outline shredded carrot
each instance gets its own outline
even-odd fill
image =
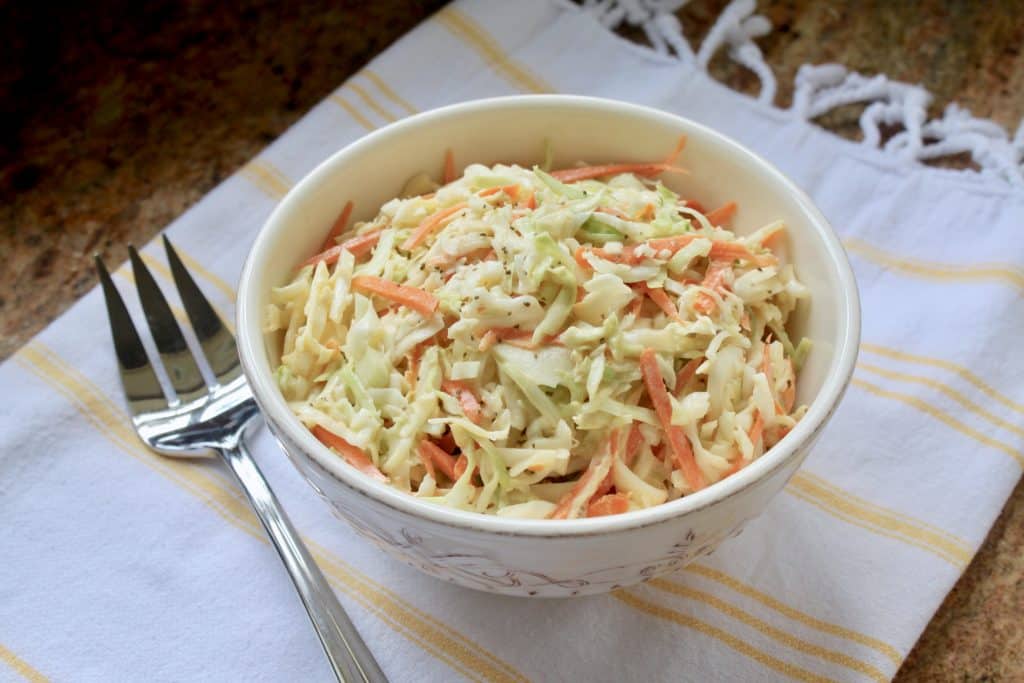
[[[574,258],[576,262],[582,269],[587,270],[591,269],[591,265],[584,256],[587,250],[585,246],[579,246],[574,252]]]
[[[301,267],[309,265],[314,265],[322,261],[329,265],[335,264],[340,256],[343,249],[352,252],[357,258],[369,252],[376,245],[380,238],[382,230],[375,230],[349,239],[341,244],[331,247],[312,257],[303,263]]]
[[[453,481],[459,477],[455,474],[456,464],[456,458],[442,449],[430,439],[424,438],[418,445],[418,452],[423,460],[428,460],[447,477]]]
[[[336,220],[325,239],[320,251],[324,251],[335,245],[336,239],[343,234],[353,210],[353,203],[351,200],[347,202],[338,218]]]
[[[721,260],[712,260],[709,264],[706,271],[702,286],[713,291],[718,291],[723,287],[725,275],[731,268],[731,261]],[[705,292],[700,292],[694,305],[695,309],[702,313],[709,314],[715,310],[716,306],[715,300]]]
[[[702,214],[706,214],[706,211],[704,207],[699,201],[690,199],[692,200],[684,200],[680,203],[686,207],[694,210]]]
[[[652,177],[665,172],[688,173],[685,169],[662,163],[621,163],[563,169],[551,172],[552,176],[561,182],[568,183],[611,175],[616,175],[624,173],[631,173],[645,177]]]
[[[762,437],[764,428],[764,420],[760,412],[755,409],[755,417],[748,432],[748,436],[750,440],[755,446]]]
[[[468,468],[469,462],[467,456],[464,454],[460,454],[455,464],[454,471],[455,479],[461,478]]]
[[[418,371],[419,363],[423,350],[423,344],[417,344],[411,351],[408,357],[408,364],[405,374],[405,378],[411,390],[415,387]]]
[[[666,158],[663,162],[667,165],[673,165],[681,154],[687,143],[687,135],[681,135],[676,146],[670,154]]]
[[[456,175],[452,150],[450,148],[445,151],[443,174],[443,184],[447,185],[456,179]]]
[[[524,206],[529,209],[532,210],[536,209],[536,200],[534,191],[530,190],[525,199],[521,202],[521,206]]]
[[[518,200],[520,188],[519,184],[511,184],[513,185],[491,187],[479,192],[477,196],[484,197],[489,197],[501,193],[505,193],[514,202]]]
[[[654,218],[655,214],[655,206],[651,203],[647,203],[638,215],[636,220],[650,220]]]
[[[478,347],[479,351],[484,352],[490,349],[497,341],[497,335],[493,329],[487,331],[482,337]]]
[[[631,426],[627,439],[623,459],[624,464],[631,466],[638,455],[643,444],[643,436],[638,422],[634,422]]]
[[[316,424],[312,430],[315,437],[320,441],[340,454],[344,460],[361,472],[380,481],[387,482],[389,478],[380,471],[363,451],[336,434]]]
[[[709,258],[717,259],[740,260],[746,260],[751,262],[758,266],[766,266],[778,264],[778,259],[772,254],[755,255],[746,246],[738,242],[713,241],[711,250],[709,253]]]
[[[631,303],[629,311],[635,318],[639,317],[643,306],[644,298],[643,296],[636,296]]]
[[[761,241],[762,246],[768,248],[772,248],[781,236],[783,236],[785,232],[785,228],[780,226],[779,228],[767,234]]]
[[[724,205],[705,214],[706,217],[711,224],[715,226],[721,225],[730,220],[737,210],[738,206],[733,200]]]
[[[426,240],[426,238],[436,230],[448,218],[469,205],[465,202],[461,202],[438,211],[424,219],[408,238],[402,243],[401,248],[408,251],[414,248]]]
[[[628,496],[619,493],[604,495],[592,501],[587,508],[587,517],[593,517],[620,514],[628,511],[629,507]]]
[[[468,385],[461,381],[457,380],[444,380],[441,385],[442,391],[452,395],[458,400],[466,417],[475,424],[479,424],[481,420],[481,406],[479,400]]]
[[[679,322],[683,322],[677,308],[672,302],[663,288],[654,288],[650,287],[644,283],[640,283],[638,289],[645,294],[667,315],[674,320]]]
[[[599,498],[610,491],[614,485],[612,468],[607,474],[591,497],[593,499]],[[608,448],[613,458],[617,458],[619,437],[619,430],[616,428],[611,431],[609,438]]]
[[[747,463],[743,459],[741,456],[737,455],[735,460],[728,470],[724,471],[722,478],[726,478],[736,473],[745,467]]]
[[[702,489],[705,485],[704,477],[697,466],[691,445],[681,427],[671,424],[672,408],[668,393],[653,349],[647,348],[642,353],[640,359],[640,367],[644,382],[652,404],[666,434],[667,439],[674,456],[676,465],[682,472],[687,482],[694,491]]]
[[[431,478],[437,481],[437,473],[433,461],[430,456],[429,452],[424,449],[421,444],[417,449],[417,452],[419,459],[424,466]]]
[[[389,280],[374,276],[363,275],[352,278],[351,284],[353,288],[375,294],[415,310],[424,316],[429,316],[437,309],[439,302],[433,294],[417,288],[397,284]]]
[[[680,397],[682,389],[690,380],[694,375],[699,366],[703,363],[705,357],[697,357],[689,361],[681,367],[676,376],[675,383],[675,396]]]
[[[604,249],[598,248],[589,249],[590,252],[605,260],[630,264],[641,263],[651,253],[658,256],[663,250],[673,254],[702,236],[692,233],[685,235],[652,239],[640,244],[624,246],[620,253],[612,253]],[[754,255],[743,243],[718,240],[712,242],[709,258],[725,260],[748,260],[760,266],[776,264],[777,260],[772,254]],[[587,247],[577,248],[576,260],[584,268],[591,267],[584,257]],[[641,247],[647,247],[650,251],[645,250],[641,251]]]
[[[593,458],[587,469],[580,477],[572,488],[561,497],[556,505],[556,507],[548,517],[552,519],[566,519],[572,507],[572,503],[574,499],[588,484],[591,479],[595,476],[596,466],[599,458]]]

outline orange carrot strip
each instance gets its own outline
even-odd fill
[[[777,241],[785,234],[785,228],[779,228],[765,236],[761,241],[762,246],[769,248],[773,248]]]
[[[735,213],[738,207],[737,202],[731,201],[724,205],[705,214],[706,217],[711,224],[716,226],[721,225],[728,221]]]
[[[437,481],[437,475],[432,458],[431,458],[429,453],[423,448],[421,443],[417,450],[417,452],[419,459],[424,466],[431,478]]]
[[[639,423],[634,422],[631,426],[627,439],[623,459],[624,464],[631,466],[638,455],[643,444],[643,436],[640,429]]]
[[[551,344],[560,345],[559,335],[545,335],[537,345],[532,344],[532,341],[533,331],[511,327],[498,327],[490,329],[484,336],[484,340],[488,340],[488,348],[498,341],[503,341],[519,348],[534,349]],[[493,333],[493,343],[488,339],[488,335]]]
[[[751,442],[756,445],[761,438],[762,438],[764,426],[764,420],[760,412],[755,409],[755,417],[748,433],[748,436]]]
[[[686,135],[681,135],[676,146],[670,154],[666,158],[663,162],[667,165],[671,165],[675,163],[685,147],[688,139]]]
[[[747,463],[743,460],[742,456],[737,456],[736,459],[728,470],[726,470],[722,477],[723,479],[732,475],[736,473],[745,467]]]
[[[375,230],[349,239],[341,244],[327,249],[305,261],[301,267],[308,265],[314,265],[322,261],[329,265],[334,264],[339,258],[343,249],[352,252],[357,258],[369,252],[376,245],[380,238],[382,230]]]
[[[772,254],[755,255],[743,244],[736,242],[713,241],[711,249],[709,253],[709,258],[726,260],[747,260],[759,266],[763,266],[774,265],[778,263],[778,259]]]
[[[591,265],[584,256],[587,250],[586,247],[580,246],[574,252],[574,258],[576,262],[582,269],[587,270],[591,269]]]
[[[327,446],[338,452],[344,460],[361,472],[379,481],[388,482],[388,477],[381,472],[364,452],[341,437],[316,424],[312,430],[315,437]]]
[[[428,460],[447,477],[453,481],[458,478],[455,473],[456,459],[429,439],[425,438],[418,445],[418,452],[423,459]]]
[[[418,288],[400,285],[388,280],[376,276],[362,275],[353,278],[351,282],[353,288],[372,293],[413,309],[424,316],[430,316],[437,308],[439,303],[437,298],[432,294]]]
[[[687,482],[694,491],[700,490],[706,485],[702,474],[697,466],[692,448],[686,435],[680,427],[671,423],[672,411],[670,399],[658,366],[654,349],[647,348],[642,353],[640,359],[640,368],[649,397],[665,432],[677,466],[682,472]]]
[[[586,471],[580,476],[575,485],[560,498],[555,508],[549,516],[552,519],[566,519],[572,506],[572,502],[575,497],[588,483],[595,476],[596,464],[599,458],[593,458]]]
[[[529,209],[532,210],[536,209],[537,204],[536,204],[535,192],[531,189],[523,203],[524,206]]]
[[[550,174],[560,182],[568,183],[605,176],[629,173],[646,177],[652,177],[667,172],[688,173],[685,169],[662,163],[620,163],[564,169],[554,171]]]
[[[443,180],[443,184],[447,184],[453,182],[456,178],[453,154],[450,148],[446,150],[444,159]]]
[[[335,245],[336,239],[343,233],[351,215],[354,205],[350,199],[346,204],[327,235],[321,248],[322,252]]]
[[[655,206],[651,203],[647,203],[637,217],[638,220],[650,220],[654,218],[655,214]]]
[[[454,205],[444,208],[425,218],[403,243],[401,249],[408,251],[414,248],[420,244],[444,222],[449,217],[468,206],[466,202],[461,202]]]
[[[444,380],[441,385],[442,391],[452,395],[458,400],[466,417],[475,424],[479,424],[481,419],[481,406],[479,400],[467,384],[461,381],[455,380]]]
[[[636,319],[640,315],[642,308],[644,300],[644,296],[638,296],[633,299],[630,305],[629,311]]]
[[[461,478],[467,469],[469,464],[468,457],[464,454],[460,454],[455,464],[454,471],[455,479]]]
[[[676,376],[675,385],[675,393],[678,398],[683,388],[694,375],[697,369],[704,361],[704,357],[697,357],[689,361],[681,367]]]
[[[679,322],[683,322],[676,307],[672,302],[663,288],[652,288],[641,282],[639,289],[645,294],[667,315],[671,318]]]
[[[488,197],[496,194],[503,193],[507,194],[513,201],[517,201],[519,193],[520,187],[517,183],[512,185],[491,187],[479,192],[477,196],[484,197]]]
[[[488,330],[482,337],[478,347],[479,351],[484,352],[490,349],[497,341],[497,336],[494,330]]]
[[[655,256],[664,250],[673,254],[700,237],[697,233],[677,236],[651,239],[641,244],[625,246],[620,253],[612,253],[600,248],[589,249],[590,252],[605,260],[630,264],[637,264],[650,257],[640,253],[640,246],[647,246]],[[748,260],[760,266],[777,264],[777,258],[770,254],[755,255],[744,245],[738,242],[713,241],[708,258],[723,260]],[[584,247],[579,247],[575,256],[578,263],[585,268],[591,267],[583,256],[588,249]]]
[[[702,286],[713,291],[717,291],[721,289],[724,283],[725,273],[731,269],[731,261],[717,260],[712,260],[709,264],[702,282]],[[712,297],[705,292],[701,292],[698,297],[693,307],[700,312],[707,314],[712,313],[716,307],[716,303]]]
[[[586,516],[593,517],[620,514],[628,511],[629,507],[628,499],[626,495],[619,493],[614,494],[609,494],[596,498],[588,505]]]

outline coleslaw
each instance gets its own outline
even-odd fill
[[[807,408],[796,404],[796,375],[811,345],[790,341],[786,322],[808,291],[772,249],[785,232],[781,221],[740,237],[726,227],[737,207],[733,202],[711,212],[668,189],[658,179],[662,173],[685,172],[674,164],[686,140],[664,162],[575,167],[556,171],[512,165],[468,165],[458,178],[449,153],[442,185],[421,174],[409,182],[401,197],[385,203],[374,218],[347,228],[353,205],[348,203],[318,254],[301,266],[291,283],[271,290],[265,332],[280,335],[282,353],[275,378],[291,409],[313,434],[354,468],[425,500],[482,513],[528,518],[572,518],[620,513],[665,503],[720,481],[762,456],[796,424]]]

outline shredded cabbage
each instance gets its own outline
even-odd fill
[[[786,434],[807,409],[795,404],[796,374],[811,349],[807,338],[793,344],[785,324],[808,291],[767,246],[785,230],[779,220],[744,238],[714,223],[715,217],[653,180],[650,165],[624,165],[608,176],[598,167],[553,171],[543,167],[470,165],[457,180],[441,186],[424,173],[408,181],[404,197],[387,202],[372,220],[358,223],[335,243],[370,245],[330,250],[300,269],[290,283],[272,290],[265,318],[265,332],[280,336],[281,355],[275,377],[290,407],[307,427],[353,447],[337,454],[351,462],[361,454],[394,486],[426,500],[476,512],[526,518],[568,518],[646,508],[672,500],[723,479],[758,458]]]

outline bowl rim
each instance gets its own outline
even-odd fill
[[[300,449],[302,456],[349,488],[397,512],[453,528],[503,535],[537,537],[573,537],[597,535],[650,526],[712,506],[762,481],[809,446],[831,417],[851,380],[859,346],[860,330],[860,299],[853,272],[840,241],[827,220],[804,191],[767,160],[727,136],[690,119],[650,107],[610,99],[572,95],[517,95],[466,101],[416,114],[373,131],[330,155],[303,178],[285,196],[262,225],[246,257],[239,282],[236,311],[238,348],[243,370],[267,422]],[[313,436],[290,410],[269,374],[261,372],[256,357],[265,353],[260,311],[251,311],[262,280],[256,270],[257,255],[266,249],[270,236],[285,226],[284,217],[304,202],[305,194],[350,157],[408,129],[422,127],[426,129],[439,120],[498,109],[545,108],[558,109],[567,107],[598,108],[615,114],[652,119],[708,139],[717,146],[726,147],[778,183],[792,195],[826,248],[830,267],[840,284],[839,339],[836,345],[836,359],[803,419],[776,445],[741,471],[700,491],[653,507],[605,517],[564,520],[515,519],[462,510],[429,503],[371,478],[348,466]]]

